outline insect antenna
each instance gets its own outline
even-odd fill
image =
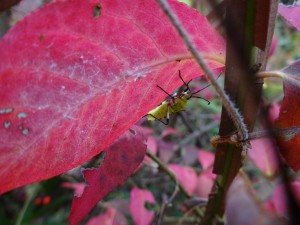
[[[190,80],[186,83],[182,77],[181,75],[181,71],[179,69],[179,76],[180,78],[187,88],[186,87],[185,91],[191,91],[189,87],[189,83],[193,80]]]
[[[202,87],[201,89],[196,91],[191,94],[192,96],[193,97],[194,97],[193,94],[194,95],[200,92],[210,86],[212,85],[210,84],[206,85],[203,89]]]
[[[196,91],[192,93],[190,98],[199,98],[204,100],[209,103],[208,104],[209,106],[210,102],[209,100],[208,102],[208,100],[204,98],[199,96],[196,96],[194,95],[209,87],[210,86],[212,85],[210,84],[207,85],[199,90]],[[220,76],[221,75],[220,73],[216,79],[217,80]]]
[[[155,85],[170,97],[170,98],[174,99],[174,97],[166,91],[164,89],[158,85]]]

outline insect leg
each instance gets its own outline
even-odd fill
[[[169,124],[169,120],[168,115],[170,114],[167,114],[167,118],[165,123],[162,119],[160,119],[151,114],[147,114],[142,117],[143,118],[147,116],[151,116],[165,125],[168,125]]]
[[[208,103],[209,106],[210,102],[210,101],[202,97],[198,96],[193,96],[193,95],[188,99],[193,98],[198,98],[204,100]]]
[[[170,112],[170,105],[168,105],[167,110],[166,123],[169,124]]]

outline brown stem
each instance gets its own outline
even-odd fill
[[[282,137],[286,139],[291,139],[297,135],[300,134],[300,126],[295,126],[291,127],[278,129],[266,130],[257,131],[249,133],[249,136],[248,141],[262,138],[269,137],[271,138],[275,136],[278,137]],[[212,138],[211,142],[213,146],[217,146],[219,144],[226,144],[241,145],[241,144],[236,133],[235,133],[231,135],[221,136],[219,136]]]

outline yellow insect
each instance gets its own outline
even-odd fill
[[[198,91],[192,92],[189,86],[189,83],[193,80],[191,80],[187,82],[184,81],[179,70],[179,76],[182,81],[186,87],[187,88],[180,92],[176,92],[172,95],[167,92],[161,87],[157,85],[157,87],[167,94],[168,98],[155,108],[143,117],[147,116],[148,121],[149,120],[157,120],[161,122],[166,125],[170,124],[169,123],[170,115],[186,109],[187,105],[187,101],[192,98],[199,98],[207,101],[209,105],[211,103],[207,100],[199,96],[194,95],[198,93],[209,86],[209,85],[206,86]],[[164,118],[166,118],[166,122],[163,121]]]

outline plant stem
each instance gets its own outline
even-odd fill
[[[169,169],[165,163],[161,161],[158,157],[154,155],[148,150],[146,151],[146,155],[152,159],[152,160],[158,164],[159,168],[167,174],[176,185],[177,183],[180,190],[187,198],[191,198],[191,197],[187,191],[178,180],[175,174]],[[195,211],[200,218],[204,217],[202,211],[198,208],[196,208]]]
[[[265,1],[253,0],[240,1],[238,0],[225,0],[225,6],[226,14],[225,21],[227,42],[226,53],[225,90],[237,104],[242,113],[249,130],[252,131],[256,121],[260,105],[262,87],[263,81],[256,78],[254,73],[259,69],[264,70],[266,65],[267,57],[270,48],[274,27],[277,8],[276,0]],[[245,150],[244,146],[226,143],[218,145],[215,157],[214,168],[214,173],[219,174],[215,183],[207,204],[206,211],[202,224],[214,224],[215,219],[224,215],[226,194],[234,178],[242,165],[243,158],[241,154]],[[235,124],[231,124],[229,120],[231,116],[222,112],[219,135],[224,136],[235,132]],[[263,16],[263,21],[258,20]],[[252,16],[255,11],[255,17]],[[257,48],[259,43],[261,47]],[[254,28],[252,23],[255,23]]]
[[[281,137],[287,139],[291,139],[300,133],[300,126],[293,126],[291,127],[276,129],[261,130],[249,133],[248,141],[253,140],[264,138]],[[238,145],[239,147],[240,143],[238,141],[238,135],[235,133],[231,135],[222,136],[218,136],[211,139],[211,142],[212,146],[216,146],[220,144],[227,144]]]
[[[26,187],[26,191],[27,197],[25,202],[19,214],[18,215],[15,225],[21,225],[23,219],[27,209],[28,209],[30,202],[33,200],[40,188],[40,184],[38,183],[34,184],[32,184]]]
[[[263,71],[265,72],[260,72],[256,74],[256,78],[280,78],[282,79],[285,75],[286,74],[280,71]]]
[[[234,123],[234,124],[240,133],[243,140],[246,140],[248,137],[248,131],[246,126],[243,120],[243,118],[234,104],[229,98],[229,97],[216,81],[213,73],[205,62],[201,53],[197,51],[196,47],[189,36],[189,35],[183,27],[175,14],[174,14],[166,0],[158,0],[158,2],[180,35],[198,63],[205,73],[207,78],[215,89],[222,101],[223,106],[224,106]]]
[[[167,167],[165,163],[161,161],[158,157],[154,155],[148,150],[146,152],[147,156],[151,158],[153,161],[157,163],[161,170],[163,170],[171,179],[175,184],[178,183],[179,188],[182,193],[188,198],[190,198],[191,197],[186,190],[181,184],[181,183],[177,181],[177,178],[175,174]]]

